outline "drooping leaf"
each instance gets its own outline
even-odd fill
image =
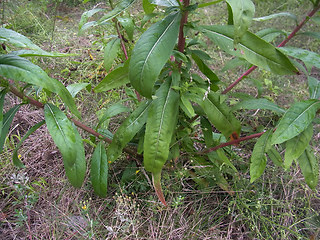
[[[283,167],[283,163],[282,158],[279,152],[278,152],[274,146],[270,146],[272,147],[267,151],[267,154],[270,159],[275,165],[275,166],[282,167]]]
[[[320,69],[320,54],[310,51],[299,48],[291,47],[281,47],[280,50],[286,54],[292,57],[302,60],[305,64],[310,64],[308,65],[314,66]]]
[[[172,137],[177,121],[179,103],[178,105],[179,98],[179,94],[174,90],[170,88],[171,86],[170,82],[167,80],[158,90],[156,94],[157,99],[154,99],[149,109],[144,141],[144,165],[146,170],[153,173],[161,171],[162,167],[165,163],[168,157],[169,152],[169,148]]]
[[[0,152],[2,152],[6,137],[9,131],[10,126],[16,113],[19,109],[21,107],[20,103],[19,105],[16,105],[10,109],[3,115],[3,119],[1,132],[0,139]]]
[[[113,162],[118,158],[121,153],[123,149],[132,139],[140,130],[144,125],[147,119],[149,107],[150,105],[150,101],[142,101],[136,110],[132,112],[132,114],[123,122],[114,135],[113,140],[109,147],[107,151],[108,160],[112,163]]]
[[[205,142],[207,148],[210,148],[213,144],[214,143],[213,138],[212,128],[211,124],[205,117],[201,116],[200,121],[201,127]]]
[[[272,134],[272,130],[269,130],[263,134],[257,141],[255,145],[251,156],[250,167],[250,182],[252,183],[262,175],[265,169],[267,160],[266,156],[266,152],[271,148],[271,144],[270,141]]]
[[[272,137],[272,144],[279,144],[288,140],[296,136],[302,132],[307,128],[314,118],[318,109],[320,108],[320,101],[312,99],[293,104],[286,112],[278,124],[277,128]]]
[[[72,97],[75,97],[77,94],[78,93],[89,85],[91,83],[74,83],[72,84],[71,84],[66,87],[67,89],[70,93]]]
[[[114,61],[114,60],[117,56],[118,51],[120,48],[120,40],[119,38],[115,38],[108,42],[109,43],[105,46],[104,51],[104,66],[106,71],[108,72],[110,69]]]
[[[107,193],[108,173],[108,161],[104,144],[100,141],[96,147],[91,159],[91,166],[90,173],[92,185],[95,193],[101,197],[105,197]]]
[[[14,150],[13,153],[12,157],[14,165],[20,168],[24,168],[25,167],[23,163],[21,161],[18,156],[18,150],[21,146],[24,141],[35,131],[42,126],[45,122],[44,120],[36,124],[27,131],[27,132],[17,145]]]
[[[210,92],[205,98],[202,102],[198,102],[201,106],[206,114],[209,120],[214,126],[217,129],[228,139],[231,135],[231,134],[235,132],[238,134],[240,133],[241,125],[239,121],[235,117],[232,113],[231,109],[229,108],[225,102],[221,102],[220,100],[220,96],[216,93]]]
[[[121,0],[115,7],[115,8],[102,17],[97,23],[100,24],[102,24],[112,19],[117,16],[131,6],[135,1],[136,0]]]
[[[119,103],[114,103],[116,104],[111,105],[105,112],[99,121],[97,128],[99,128],[100,127],[102,123],[111,118],[121,113],[125,112],[129,112],[130,110],[129,108]]]
[[[297,160],[303,153],[309,145],[309,141],[310,142],[313,135],[313,127],[311,123],[304,131],[297,136],[291,139],[286,142],[286,147],[284,165],[285,169],[288,170],[292,164],[293,160]]]
[[[175,13],[169,15],[161,21],[154,24],[146,31],[142,35],[136,44],[133,50],[129,66],[129,79],[133,87],[142,95],[148,98],[151,98],[154,84],[163,67],[169,58],[176,43],[181,16],[180,13]]]
[[[55,79],[51,78],[38,66],[33,64],[29,61],[23,58],[17,56],[11,55],[2,55],[0,58],[0,76],[11,79],[16,81],[20,81],[35,85],[46,89],[59,95],[64,102],[69,108],[71,112],[80,118],[80,114],[71,95],[67,89],[66,89],[62,83]]]
[[[191,100],[190,95],[192,94],[189,94],[185,92],[186,93],[181,94],[180,97],[180,106],[182,109],[186,114],[189,118],[191,118],[195,116],[196,115],[192,105],[190,101]]]
[[[125,30],[129,39],[130,40],[132,41],[133,40],[134,28],[135,25],[132,18],[128,17],[119,17],[117,18],[120,23]]]
[[[285,36],[286,38],[287,34],[285,32],[274,28],[267,28],[262,30],[261,30],[256,33],[257,36],[268,42],[272,42],[275,38],[281,35]]]
[[[303,153],[297,160],[299,164],[301,170],[307,184],[311,189],[315,189],[318,184],[319,178],[319,164],[310,147],[307,147],[307,148]]]
[[[210,81],[210,82],[213,86],[213,90],[217,91],[220,88],[214,83],[218,83],[220,81],[217,75],[205,64],[199,56],[193,53],[192,56],[193,59],[199,68],[199,69]]]
[[[117,68],[108,74],[94,89],[95,92],[101,92],[106,91],[119,87],[128,83],[129,83],[129,73],[128,75],[129,67],[129,61],[126,61],[124,65],[120,67]]]
[[[84,27],[83,26],[87,23],[88,19],[94,15],[95,14],[99,12],[105,11],[105,9],[99,8],[95,8],[88,11],[86,11],[82,14],[79,24],[79,33],[83,32],[83,30],[86,30],[82,28]]]
[[[179,6],[178,2],[176,1],[178,0],[150,0],[151,3],[158,6],[170,7]]]
[[[235,47],[239,42],[242,37],[246,32],[251,24],[255,11],[255,7],[251,0],[226,0],[227,4],[229,5],[232,10],[233,21],[234,29],[234,41]]]
[[[250,99],[242,101],[239,103],[233,106],[232,109],[233,111],[236,110],[243,108],[244,109],[262,109],[274,111],[274,112],[282,114],[285,113],[285,110],[284,110],[276,105],[276,104],[266,99],[261,98],[259,99]]]
[[[75,187],[81,187],[83,182],[86,170],[86,165],[85,161],[84,150],[81,137],[75,127],[73,127],[71,122],[63,112],[57,107],[51,104],[46,104],[44,108],[45,118],[46,123],[50,134],[55,144],[56,144],[62,155],[66,174],[71,184]]]
[[[317,79],[313,77],[309,76],[308,77],[308,82],[310,97],[310,99],[319,99],[320,97],[320,81]]]
[[[293,14],[289,12],[279,12],[281,13],[277,13],[266,16],[255,18],[252,19],[255,21],[259,21],[257,22],[265,21],[280,17],[286,17],[290,18],[295,21],[296,24],[298,24],[298,20],[296,16],[296,15]]]
[[[234,36],[234,30],[233,26],[204,26],[200,29],[202,29],[203,33],[207,36],[223,50],[232,55],[245,59],[249,62],[261,68],[272,72],[276,74],[293,74],[297,72],[296,68],[293,65],[287,57],[280,51],[272,45],[263,40],[252,33],[247,31],[242,37],[240,41],[237,46],[237,50],[234,50],[234,46],[233,42]]]

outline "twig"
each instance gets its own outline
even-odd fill
[[[296,34],[309,20],[320,8],[320,4],[319,6],[315,7],[304,19],[291,33],[285,40],[280,43],[277,47],[282,47],[292,39]],[[226,94],[227,93],[235,86],[246,76],[247,76],[253,71],[257,68],[257,66],[253,66],[244,73],[234,82],[227,87],[222,93],[222,94]]]

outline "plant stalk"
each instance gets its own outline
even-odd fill
[[[188,11],[184,11],[180,22],[179,32],[178,43],[178,52],[179,50],[182,54],[184,52],[185,44],[185,38],[183,29],[185,24],[187,23],[188,17]],[[185,8],[189,6],[190,2],[190,0],[183,0],[183,5]],[[181,62],[179,64],[181,67]]]
[[[81,122],[70,117],[68,117],[76,126],[89,133],[92,135],[97,137],[101,139],[110,144],[112,141],[112,140],[97,132],[91,128],[82,123]],[[9,90],[15,95],[21,99],[23,100],[27,100],[29,104],[30,104],[37,107],[38,108],[44,108],[44,104],[30,97],[25,95],[13,86],[10,86]],[[129,154],[133,156],[139,156],[136,152],[129,148],[124,148],[124,151]]]
[[[294,29],[288,37],[277,46],[278,47],[282,47],[286,45],[296,34],[309,20],[320,8],[320,5],[318,5],[305,17],[303,21],[301,21],[299,25]],[[227,87],[222,93],[222,94],[226,94],[227,93],[234,87],[246,76],[247,76],[257,68],[257,66],[253,66],[244,73],[234,82]]]

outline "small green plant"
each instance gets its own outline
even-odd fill
[[[320,7],[319,0],[310,0],[313,8],[307,16],[277,47],[268,42],[275,39],[269,35],[281,32],[277,29],[265,29],[256,35],[248,30],[254,20],[255,6],[251,0],[240,1],[234,0],[204,2],[167,0],[153,1],[143,0],[142,4],[145,15],[139,26],[128,12],[135,0],[123,0],[115,4],[110,0],[108,11],[104,8],[95,8],[83,13],[79,25],[79,33],[95,27],[104,28],[112,24],[116,34],[108,37],[104,47],[104,68],[110,73],[93,88],[94,94],[104,92],[127,85],[128,100],[133,110],[119,102],[109,107],[101,117],[94,130],[80,122],[81,115],[75,103],[76,93],[87,87],[86,83],[66,87],[59,81],[48,76],[41,68],[29,61],[25,57],[65,57],[65,54],[44,51],[25,37],[7,28],[0,28],[1,43],[13,47],[0,56],[0,72],[2,87],[0,94],[0,119],[1,127],[0,148],[2,148],[14,115],[19,110],[20,104],[3,113],[4,98],[8,91],[23,99],[22,104],[31,104],[44,109],[45,122],[41,122],[31,128],[21,140],[13,154],[13,162],[20,167],[24,166],[17,156],[17,151],[24,139],[45,123],[62,156],[67,177],[73,186],[82,187],[84,180],[87,166],[83,141],[76,126],[91,134],[90,143],[95,149],[90,162],[90,173],[92,186],[99,196],[106,197],[107,191],[109,166],[119,159],[123,151],[129,154],[139,162],[143,161],[144,169],[151,173],[154,188],[161,202],[166,205],[161,185],[161,172],[168,159],[174,163],[185,156],[191,169],[185,169],[186,174],[192,177],[200,188],[215,184],[233,195],[233,191],[226,179],[238,176],[238,170],[230,159],[237,154],[229,147],[254,138],[259,138],[253,147],[250,163],[250,183],[255,182],[264,172],[268,159],[288,170],[295,161],[299,165],[309,187],[314,190],[318,183],[318,162],[312,149],[313,124],[320,109],[320,81],[311,75],[311,67],[320,68],[320,54],[308,50],[290,47],[284,47],[309,20],[319,24],[319,19],[316,15]],[[292,104],[287,110],[266,99],[250,97],[242,98],[231,108],[229,104],[229,92],[257,67],[274,74],[289,75],[305,74],[308,79],[309,98]],[[238,60],[249,63],[253,66],[228,87],[223,90],[224,83],[210,67],[208,63],[212,59],[204,49],[204,38],[210,41],[228,54],[234,56],[232,65]],[[257,109],[270,110],[282,118],[274,125],[264,126],[262,130],[246,136],[241,133],[242,125],[251,125],[238,119],[240,109],[250,110]],[[205,25],[196,19],[196,12],[213,7],[220,2],[226,2],[228,17],[227,25]],[[69,111],[69,115],[62,111],[60,107],[48,101],[42,103],[33,99],[34,93],[26,95],[23,90],[30,84],[42,88],[47,93],[51,92],[57,94]],[[113,135],[104,123],[116,115],[129,112],[128,116],[120,125]],[[282,93],[267,79],[265,85],[277,95]],[[270,19],[288,14],[273,14],[263,19]],[[278,146],[285,150],[284,158],[278,150]],[[14,80],[19,84],[17,89],[10,80]],[[175,199],[176,206],[183,199]],[[302,60],[304,66],[298,62],[294,59]],[[107,150],[103,140],[109,144]],[[95,19],[98,13],[103,15]]]

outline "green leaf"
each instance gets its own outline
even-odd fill
[[[75,84],[71,84],[66,87],[67,89],[70,93],[72,97],[75,97],[77,94],[79,92],[85,88],[89,85],[91,84],[89,83],[73,83]]]
[[[198,102],[203,109],[207,116],[209,120],[215,127],[217,129],[228,139],[231,135],[231,134],[235,132],[238,134],[240,133],[241,125],[239,121],[235,118],[230,109],[225,102],[221,102],[220,100],[220,96],[219,95],[212,92],[210,92],[206,98],[201,102]]]
[[[104,51],[104,66],[106,71],[108,72],[110,69],[114,61],[114,60],[117,56],[118,51],[120,48],[120,39],[118,38],[114,38],[105,46]]]
[[[113,162],[118,158],[121,153],[123,149],[132,139],[140,130],[144,125],[147,120],[148,112],[150,104],[150,101],[142,101],[136,110],[132,112],[132,114],[123,122],[114,135],[113,140],[109,147],[107,151],[108,160],[112,163]]]
[[[65,114],[57,107],[51,104],[46,104],[44,108],[45,120],[50,134],[54,142],[59,149],[62,155],[66,174],[71,184],[75,187],[81,187],[84,180],[86,169],[86,164],[85,159],[84,150],[81,137],[75,127],[72,126],[72,124]]]
[[[98,128],[100,127],[102,123],[111,118],[121,113],[126,112],[130,112],[130,109],[127,107],[119,103],[114,103],[116,104],[111,105],[106,111],[103,115],[101,119],[100,119],[98,124],[97,127]]]
[[[233,19],[234,31],[234,45],[236,46],[240,41],[242,37],[246,32],[251,24],[255,11],[255,7],[251,0],[226,0],[227,4],[229,5],[232,10]]]
[[[175,13],[169,15],[161,21],[154,24],[146,31],[142,35],[134,47],[129,67],[129,79],[133,87],[142,95],[148,98],[151,98],[154,84],[163,67],[169,58],[176,43],[181,16],[180,13]]]
[[[283,165],[282,158],[280,154],[276,149],[274,146],[270,146],[272,147],[267,151],[267,154],[270,159],[275,165],[279,167],[283,167]]]
[[[175,6],[179,6],[178,2],[176,1],[178,0],[150,0],[151,3],[158,6],[171,7]]]
[[[277,13],[266,16],[255,18],[252,19],[255,21],[259,21],[257,22],[265,21],[280,17],[286,17],[290,18],[295,21],[296,24],[298,24],[298,20],[296,16],[296,15],[293,14],[288,12],[279,12],[281,13]]]
[[[201,8],[216,4],[224,0],[215,0],[217,1],[213,1],[205,3],[198,4],[198,8]]]
[[[320,32],[316,32],[306,31],[307,32],[302,32],[298,35],[304,35],[310,37],[312,37],[316,39],[320,40]]]
[[[19,109],[21,107],[20,103],[19,105],[16,105],[10,109],[3,115],[3,119],[1,132],[0,139],[0,152],[2,152],[6,137],[9,131],[10,126],[16,113]]]
[[[320,68],[320,54],[306,50],[298,48],[290,47],[282,47],[278,49],[282,50],[281,51],[290,56],[301,60],[306,64]]]
[[[154,11],[155,7],[155,5],[150,3],[149,0],[143,0],[143,7],[144,11],[146,14],[150,14]]]
[[[205,117],[201,116],[200,121],[201,128],[204,138],[207,149],[208,148],[212,147],[213,143],[214,143],[213,139],[213,135],[211,123]]]
[[[320,16],[315,16],[310,19],[317,24],[319,24],[320,26]]]
[[[49,52],[42,50],[20,50],[18,51],[14,51],[9,54],[14,55],[16,55],[22,57],[38,56],[43,57],[61,57],[76,56],[76,54],[70,54],[55,52]]]
[[[157,174],[160,172],[168,157],[169,153],[169,149],[173,133],[175,129],[177,121],[179,105],[179,95],[176,91],[171,88],[171,84],[168,80],[164,83],[163,83],[156,93],[156,99],[154,99],[149,109],[144,141],[144,166],[147,171]]]
[[[131,6],[135,1],[136,0],[123,0],[117,4],[114,9],[109,12],[100,19],[97,24],[99,25],[104,23],[112,19],[117,16]]]
[[[243,109],[262,109],[274,111],[274,112],[282,114],[285,113],[285,110],[284,110],[276,105],[276,104],[266,99],[260,98],[262,99],[251,99],[245,100],[237,104],[232,107],[232,111],[238,110],[242,108]]]
[[[98,196],[102,197],[106,197],[107,192],[108,174],[108,162],[105,147],[103,143],[101,142],[100,141],[96,147],[91,159],[91,167],[90,172],[91,180],[94,191]]]
[[[319,167],[318,162],[313,152],[312,152],[310,147],[307,147],[307,148],[303,153],[297,160],[299,164],[301,170],[307,184],[311,189],[315,190],[316,186],[318,185],[319,177]]]
[[[83,26],[87,23],[88,19],[94,15],[95,14],[102,11],[105,11],[105,9],[99,8],[95,8],[88,11],[86,11],[82,14],[79,24],[79,33],[83,32],[83,30],[86,30],[82,28],[84,27]]]
[[[320,101],[312,99],[293,104],[287,111],[279,122],[276,130],[273,134],[272,139],[272,144],[279,144],[288,140],[296,136],[305,130],[313,120],[315,116],[317,111],[320,107]]]
[[[237,58],[234,58],[229,61],[224,65],[223,69],[221,69],[221,72],[223,72],[233,69],[237,67],[242,66],[246,64],[248,64],[248,63],[245,59],[236,57]]]
[[[262,175],[265,169],[267,160],[265,153],[271,148],[270,140],[272,135],[272,130],[269,130],[263,134],[257,141],[255,145],[251,156],[250,169],[250,182],[252,183]]]
[[[320,81],[317,79],[313,77],[309,76],[308,77],[308,82],[310,97],[310,99],[319,99],[320,97]]]
[[[126,61],[124,65],[120,67],[117,68],[111,72],[94,88],[94,92],[101,92],[106,91],[119,87],[128,83],[129,83],[129,73],[128,75],[129,67],[129,61]]]
[[[33,64],[29,61],[23,58],[17,56],[11,55],[2,55],[0,58],[0,76],[11,79],[16,81],[20,81],[35,85],[46,89],[59,95],[64,102],[69,108],[71,112],[80,118],[81,116],[70,93],[69,92],[62,83],[55,79],[51,78],[38,66]]]
[[[308,146],[309,146],[309,142],[310,142],[313,135],[313,127],[311,123],[307,128],[306,130],[305,130],[297,136],[291,139],[286,142],[286,147],[284,165],[285,169],[288,170],[292,164],[293,160],[297,160],[303,153]]]
[[[191,100],[190,96],[191,95],[186,92],[180,95],[180,105],[181,107],[189,118],[191,118],[195,116],[196,115],[192,105],[190,101]]]
[[[128,17],[117,17],[118,20],[122,26],[125,30],[130,41],[131,40],[132,42],[133,38],[134,30],[135,25],[132,18]]]
[[[252,33],[248,32],[245,33],[238,44],[236,52],[234,49],[233,39],[234,37],[234,30],[233,26],[203,26],[202,29],[203,33],[207,36],[213,41],[223,50],[232,55],[245,59],[249,62],[261,68],[272,72],[276,74],[293,74],[297,72],[297,70],[286,56],[280,51],[271,44],[266,42]]]
[[[280,35],[282,35],[286,37],[287,35],[286,33],[280,30],[272,28],[269,28],[261,30],[256,33],[257,36],[268,42],[272,42],[274,39]]]
[[[14,165],[20,168],[24,168],[25,167],[23,163],[21,161],[18,156],[18,150],[21,146],[24,141],[35,131],[42,126],[45,122],[44,120],[36,124],[27,131],[27,132],[17,145],[14,150],[13,153],[12,157]]]
[[[193,53],[192,52],[192,57],[195,62],[199,68],[200,71],[209,79],[211,84],[212,84],[216,83],[220,81],[216,74],[204,63],[200,57]],[[219,89],[218,86],[214,85],[214,90],[217,91]]]

